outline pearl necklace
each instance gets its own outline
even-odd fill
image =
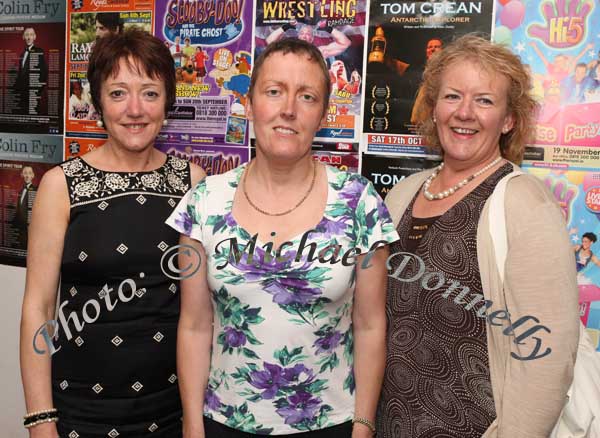
[[[429,188],[432,182],[439,173],[444,167],[443,161],[426,180],[423,186],[423,193],[425,198],[430,201],[444,199],[455,193],[455,192],[463,187],[475,178],[488,170],[497,164],[503,159],[500,155],[497,158],[472,175],[462,180],[452,187],[451,187],[436,194],[429,193]]]

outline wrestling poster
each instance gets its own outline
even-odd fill
[[[532,162],[525,163],[523,167],[527,172],[539,177],[552,192],[559,204],[565,217],[574,255],[573,261],[576,265],[579,291],[579,304],[580,316],[595,347],[600,353],[600,195],[600,158],[596,157],[594,161],[594,167],[572,166],[563,164],[546,166],[540,163]]]
[[[153,14],[154,0],[107,0],[100,2],[69,1],[67,15],[67,48],[66,71],[65,112],[66,136],[79,136],[100,138],[106,136],[104,129],[97,126],[97,121],[100,117],[91,100],[90,88],[87,77],[88,60],[96,40],[111,33],[117,33],[132,27],[137,27],[151,33],[153,28]]]
[[[259,55],[269,43],[287,37],[296,37],[311,42],[319,48],[328,65],[332,86],[326,122],[316,135],[317,140],[359,142],[361,127],[361,104],[366,6],[366,0],[351,0],[315,1],[259,0],[256,4],[255,39],[255,56]]]
[[[376,190],[382,198],[386,197],[388,193],[396,184],[409,175],[437,166],[441,161],[414,157],[408,158],[404,157],[372,155],[363,153],[362,158],[362,163],[361,174],[372,182]]]
[[[493,0],[474,0],[451,2],[424,2],[371,0],[370,5],[364,106],[363,141],[367,146],[367,152],[374,153],[413,155],[436,155],[426,147],[422,138],[417,135],[417,127],[424,119],[422,104],[424,97],[420,88],[422,74],[428,59],[458,36],[471,32],[480,32],[490,35],[492,25]]]
[[[249,132],[245,108],[249,86],[252,65],[251,46],[253,2],[241,0],[222,1],[210,0],[183,7],[184,3],[175,0],[157,2],[155,35],[164,41],[171,51],[176,70],[177,82],[177,98],[173,110],[168,113],[168,126],[161,132],[170,142],[214,144],[247,147]]]
[[[533,92],[541,107],[536,126],[535,145],[585,146],[600,147],[600,46],[598,38],[598,24],[600,20],[600,3],[589,0],[547,0],[540,2],[517,0],[497,0],[494,32],[493,37],[494,41],[508,45],[528,65],[533,79]]]
[[[249,152],[247,146],[242,147],[222,146],[195,144],[191,144],[185,145],[177,143],[162,143],[156,145],[157,149],[169,154],[189,161],[203,168],[208,176],[221,174],[233,169],[249,160]]]
[[[48,1],[22,0],[17,2],[0,2],[1,9],[0,20],[0,39],[2,43],[0,49],[0,132],[52,134],[59,134],[63,132],[64,61],[65,53],[65,1]]]
[[[28,228],[31,218],[31,211],[39,183],[44,173],[62,160],[62,137],[54,135],[37,135],[0,133],[0,264],[7,264],[17,266],[25,266],[26,260],[28,237]]]

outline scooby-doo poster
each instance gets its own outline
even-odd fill
[[[251,49],[252,17],[252,3],[241,0],[225,2],[214,0],[213,7],[206,11],[195,8],[179,8],[179,3],[175,1],[156,2],[155,35],[163,40],[171,52],[177,75],[177,97],[175,106],[168,116],[168,126],[161,132],[170,142],[248,145],[248,122],[244,111],[249,87],[252,64]],[[202,2],[203,8],[210,2]]]

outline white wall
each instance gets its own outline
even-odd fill
[[[20,377],[18,348],[19,342],[19,327],[22,299],[25,281],[25,269],[8,266],[0,265],[0,286],[2,300],[0,310],[0,343],[2,347],[0,354],[0,410],[0,435],[4,438],[23,438],[28,436],[22,424],[25,407]]]

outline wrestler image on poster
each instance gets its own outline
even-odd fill
[[[357,141],[360,134],[358,129],[362,108],[362,87],[363,55],[365,39],[366,7],[367,1],[361,0],[343,2],[343,9],[338,2],[317,1],[308,2],[290,2],[266,1],[257,3],[255,26],[255,57],[260,55],[269,43],[286,38],[297,38],[313,44],[318,48],[327,63],[332,84],[327,118],[317,133],[316,138],[323,141]]]

